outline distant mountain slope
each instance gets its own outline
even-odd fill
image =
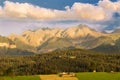
[[[120,33],[120,29],[116,29],[111,33]]]
[[[0,47],[0,56],[3,55],[11,55],[9,56],[14,55],[33,55],[34,53],[26,50],[22,50],[15,48],[14,49],[8,48]]]
[[[77,25],[79,26],[72,27],[65,29],[56,29],[58,28],[48,29],[50,28],[42,29],[42,28],[35,31],[30,31],[32,30],[26,31],[20,35],[10,35],[9,38],[10,39],[14,42],[15,42],[16,46],[20,49],[24,48],[22,47],[24,46],[25,48],[23,49],[28,49],[33,51],[37,51],[34,49],[37,48],[39,49],[37,50],[42,49],[40,50],[45,49],[54,49],[68,47],[74,46],[74,47],[78,46],[79,47],[85,47],[78,44],[82,44],[80,43],[93,39],[97,38],[103,35],[105,35],[92,29],[85,25]],[[19,46],[22,45],[23,45],[23,46]]]
[[[73,39],[77,38],[81,38],[89,35],[89,36],[98,37],[102,35],[102,33],[96,31],[90,28],[86,25],[81,25],[83,24],[73,27],[67,28],[67,29],[63,31],[62,36],[66,38],[73,38]]]
[[[69,47],[85,49],[96,49],[104,50],[102,49],[106,47],[106,49],[111,46],[112,47],[117,43],[115,42],[120,42],[120,41],[116,41],[120,38],[120,34],[119,30],[112,33],[104,33],[96,31],[95,30],[90,28],[86,25],[82,25],[81,23],[81,25],[70,27],[66,29],[50,28],[43,28],[36,30],[33,31],[31,30],[26,31],[19,35],[13,34],[7,37],[14,43],[18,49],[23,50],[25,50],[36,53],[40,53],[52,51],[58,49],[69,48]],[[117,49],[116,47],[115,49]]]
[[[94,48],[99,46],[102,45],[108,45],[106,44],[110,45],[114,45],[115,43],[114,44],[115,41],[110,37],[106,36],[102,36],[91,40],[86,41],[82,43],[81,42],[81,46],[83,46],[88,49]]]
[[[0,36],[0,43],[5,43],[14,44],[14,42],[10,39],[6,37]]]
[[[74,46],[72,42],[68,39],[64,38],[52,38],[50,39],[37,48],[39,51],[40,53],[41,51],[44,52],[45,51],[46,52],[51,51],[62,48],[67,48],[73,46]]]
[[[30,51],[18,49],[18,45],[17,47],[16,44],[11,40],[6,37],[0,36],[0,55],[30,55],[34,53],[32,52],[28,52]],[[20,44],[20,43],[19,42],[19,44]],[[23,47],[24,49],[24,46]]]
[[[16,48],[16,46],[14,42],[8,38],[6,37],[0,36],[0,47],[11,48]]]
[[[118,39],[117,39],[113,45],[111,44],[112,45],[108,44],[103,44],[97,47],[92,49],[92,50],[100,52],[109,53],[120,53],[120,38]]]

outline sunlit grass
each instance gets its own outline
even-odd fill
[[[76,75],[79,80],[120,80],[120,73],[110,73],[100,72],[96,73],[98,72],[94,73],[88,73],[90,72],[86,73],[77,73]]]
[[[8,77],[3,76],[5,77],[0,77],[0,80],[40,80],[40,77],[38,76],[18,76],[10,77],[6,76]]]

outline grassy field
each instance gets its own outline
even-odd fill
[[[97,73],[77,73],[76,75],[79,80],[120,80],[120,73],[109,73],[99,72]]]
[[[60,77],[56,74],[57,75],[54,74],[52,75],[40,75],[41,80],[79,80],[75,77],[71,77],[70,75],[65,75],[61,77]]]
[[[0,77],[0,80],[41,80],[39,76],[18,76],[16,77]]]
[[[71,77],[68,75],[67,75],[60,77],[56,74],[57,75],[47,75],[33,76],[24,76],[10,77],[0,77],[0,80],[120,80],[120,73],[112,73],[98,72],[94,73],[90,72],[86,72],[82,73],[78,73],[77,72],[76,77]]]

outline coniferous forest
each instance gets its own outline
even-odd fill
[[[31,55],[21,56],[0,56],[0,75],[3,76],[9,76],[22,75],[26,75],[43,74],[50,74],[62,72],[93,72],[93,70],[96,70],[98,72],[112,72],[110,71],[119,72],[120,70],[120,54],[107,54],[94,52],[89,50],[76,49],[73,49],[69,50],[57,50],[53,52],[42,54]]]

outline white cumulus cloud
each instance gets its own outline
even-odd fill
[[[23,18],[30,18],[41,19],[45,19],[54,18],[55,16],[55,15],[54,11],[53,11],[49,9],[43,8],[36,6],[26,3],[15,3],[8,1],[6,1],[4,7],[3,6],[4,15],[8,17],[12,17]]]
[[[75,13],[73,14],[77,16],[76,17],[84,19],[98,20],[102,20],[105,19],[106,15],[104,11],[101,7],[92,5],[93,4],[88,4],[78,3],[74,3],[74,5],[73,5],[71,10]]]
[[[113,12],[120,12],[120,0],[116,2],[112,2],[109,0],[102,0],[104,1],[99,1],[98,5],[99,3],[99,7],[100,6],[105,9]]]
[[[107,15],[105,11],[102,7],[93,5],[91,4],[78,3],[78,2],[73,4],[73,6],[71,8],[68,6],[65,7],[66,10],[62,10],[50,9],[37,6],[27,3],[20,3],[16,2],[16,3],[9,1],[5,1],[4,4],[4,6],[0,8],[0,15],[3,17],[21,18],[26,18],[41,19],[45,20],[46,19],[76,19],[91,20],[95,20],[97,21],[106,19]]]

